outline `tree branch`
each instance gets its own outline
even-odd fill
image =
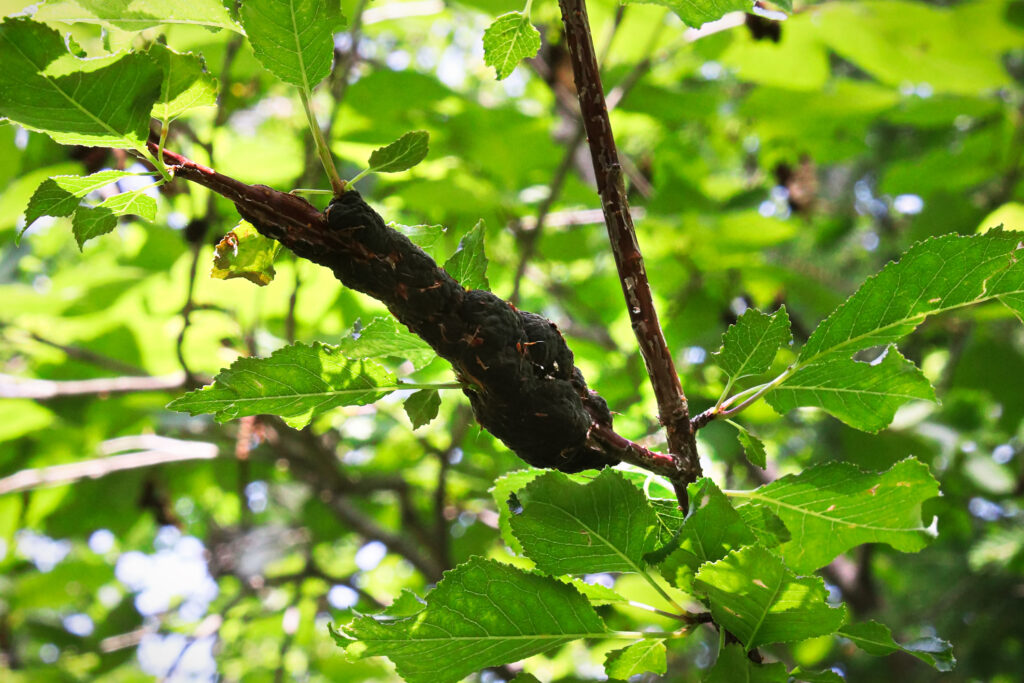
[[[155,448],[138,452],[99,458],[62,465],[23,470],[0,480],[0,495],[23,491],[46,485],[69,484],[85,478],[96,479],[115,472],[184,461],[214,459],[218,454],[218,449],[214,444],[203,442],[183,441],[161,437],[148,436]],[[104,445],[116,443],[121,440],[114,440]]]
[[[186,377],[183,373],[155,377],[149,376],[132,376],[60,381],[25,378],[0,373],[0,398],[24,398],[42,400],[73,396],[152,391],[162,391],[180,389],[186,385]]]
[[[584,0],[559,0],[566,38],[572,62],[580,105],[605,216],[606,225],[630,318],[657,400],[660,420],[666,427],[669,449],[676,459],[676,471],[672,477],[681,504],[685,504],[685,483],[694,481],[701,473],[693,430],[690,423],[687,403],[656,313],[650,287],[629,209],[622,169],[612,131]]]

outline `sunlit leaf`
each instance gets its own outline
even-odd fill
[[[102,23],[129,31],[139,31],[163,24],[195,25],[239,31],[239,27],[231,18],[223,3],[218,0],[189,0],[185,2],[178,0],[46,0],[39,8],[34,17],[41,21],[56,21],[68,23]]]
[[[159,94],[161,75],[160,67],[146,54],[132,53],[99,60],[80,60],[70,55],[60,34],[52,28],[23,17],[7,17],[0,26],[0,92],[4,93],[0,103],[0,115],[31,129],[45,132],[59,143],[140,149],[145,143],[149,133],[150,111]]]
[[[485,253],[484,243],[486,230],[483,220],[479,220],[462,238],[455,253],[445,262],[444,269],[454,278],[467,289],[478,289],[489,290],[489,284],[486,274],[488,263]]]
[[[828,591],[819,577],[798,577],[784,565],[782,559],[760,546],[748,546],[729,553],[724,559],[702,566],[695,577],[694,588],[705,595],[716,622],[738,638],[748,650],[759,646],[777,642],[790,642],[833,633],[846,621],[845,607],[833,608],[827,604]]]
[[[657,674],[665,674],[667,667],[665,641],[656,639],[646,639],[634,643],[626,647],[609,652],[605,659],[605,671],[610,679],[627,680],[632,676],[649,672]]]
[[[738,11],[749,12],[753,6],[753,0],[625,0],[630,4],[640,3],[661,5],[669,8],[676,14],[689,26],[697,28],[706,23],[720,19],[729,12]]]
[[[535,57],[541,46],[540,32],[530,23],[530,17],[520,12],[510,12],[495,19],[484,32],[483,43],[485,63],[495,69],[498,80],[508,78],[522,59]]]
[[[158,43],[154,43],[147,52],[157,61],[163,71],[163,80],[161,86],[159,99],[153,109],[152,115],[156,118],[169,121],[174,119],[193,108],[215,105],[217,96],[217,79],[207,72],[204,61],[201,57],[188,53],[179,53]]]
[[[767,507],[780,517],[790,532],[792,538],[781,547],[788,565],[798,572],[810,572],[826,565],[842,552],[862,543],[882,542],[904,552],[915,552],[922,549],[934,535],[934,530],[924,525],[921,518],[921,503],[938,495],[938,485],[926,465],[909,457],[882,473],[863,472],[849,463],[829,463],[811,467],[798,474],[789,475],[750,492],[737,492],[732,495]]]
[[[256,57],[264,67],[284,82],[310,91],[329,74],[334,56],[333,33],[344,24],[344,18],[338,9],[338,5],[327,0],[246,0],[241,6],[240,17]]]
[[[426,157],[428,150],[429,134],[425,131],[413,131],[403,135],[397,140],[383,147],[373,151],[369,159],[368,168],[369,172],[388,173],[405,171],[417,165]]]
[[[755,309],[747,309],[723,335],[721,349],[712,356],[716,364],[720,367],[734,380],[751,375],[758,375],[767,372],[780,347],[791,342],[790,323],[787,311],[783,305],[773,314],[767,315]]]
[[[171,402],[167,407],[194,415],[209,413],[221,422],[248,415],[268,414],[281,416],[290,425],[297,428],[305,426],[315,416],[339,406],[368,404],[401,387],[393,375],[382,366],[372,360],[347,358],[335,347],[317,343],[310,346],[300,343],[282,348],[266,358],[241,358],[219,373],[211,385],[186,394]]]
[[[411,683],[452,683],[482,668],[517,661],[581,638],[599,638],[605,634],[605,626],[584,598],[573,587],[555,580],[477,557],[446,573],[442,581],[426,597],[427,608],[412,617],[382,619],[369,616],[360,616],[343,628],[344,635],[352,640],[345,647],[350,656],[386,656],[394,662],[400,675]]]
[[[829,357],[799,369],[780,386],[766,395],[766,401],[781,414],[798,407],[818,407],[853,427],[870,432],[877,432],[890,424],[898,408],[906,402],[914,400],[936,401],[933,387],[917,367],[901,355],[894,347],[889,347],[880,361],[869,363],[838,357]]]
[[[242,221],[222,238],[215,248],[211,277],[218,279],[244,278],[260,286],[268,285],[275,277],[274,261],[281,247],[279,242],[263,236],[248,221]]]
[[[526,555],[542,570],[555,575],[606,572],[641,572],[644,568],[644,555],[654,549],[657,539],[657,518],[643,493],[614,470],[605,469],[589,483],[579,484],[560,472],[549,472],[532,481],[516,494],[523,511],[510,517],[510,526]]]

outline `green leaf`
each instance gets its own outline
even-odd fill
[[[412,424],[414,430],[427,424],[437,417],[441,403],[439,392],[435,389],[422,389],[409,396],[403,404],[404,409]]]
[[[53,21],[65,23],[97,23],[110,25],[129,31],[139,31],[165,24],[195,25],[239,31],[239,27],[231,18],[229,12],[219,0],[134,0],[49,0],[42,4],[34,16],[38,21]]]
[[[851,426],[863,431],[876,432],[888,426],[900,406],[911,400],[936,400],[933,388],[918,368],[899,353],[893,345],[885,350],[881,360],[868,363],[840,357],[830,357],[799,369],[780,386],[766,395],[765,399],[780,415],[798,407],[818,407]]]
[[[934,637],[925,637],[907,645],[901,645],[894,640],[891,630],[883,624],[873,621],[849,624],[839,630],[839,634],[849,639],[863,651],[876,656],[882,656],[901,651],[911,655],[928,664],[937,670],[945,672],[952,670],[956,663],[951,644],[944,640]]]
[[[382,358],[395,357],[407,360],[417,369],[423,368],[438,356],[427,343],[390,317],[379,317],[373,319],[357,333],[352,333],[341,341],[338,347],[341,353],[348,358]]]
[[[417,165],[426,157],[428,150],[429,132],[420,130],[406,133],[394,142],[373,151],[369,159],[368,172],[386,173],[405,171]]]
[[[737,438],[749,462],[762,469],[766,468],[767,460],[767,456],[764,444],[759,438],[742,426],[731,420],[727,420],[737,431]]]
[[[785,306],[781,306],[773,315],[767,315],[755,309],[747,309],[723,335],[721,349],[712,356],[715,363],[727,373],[732,380],[751,375],[759,375],[767,372],[780,347],[791,342],[790,321]]]
[[[52,177],[42,182],[31,197],[25,213],[25,226],[20,233],[24,233],[41,216],[63,217],[72,215],[79,206],[81,200],[90,193],[103,188],[131,174],[123,171],[109,170],[85,176],[72,175]]]
[[[189,53],[179,53],[159,43],[154,43],[147,52],[157,61],[163,71],[163,78],[159,98],[151,113],[153,117],[166,121],[171,121],[192,108],[216,105],[218,85],[217,79],[207,72],[203,58]]]
[[[801,573],[810,572],[826,565],[843,552],[862,543],[883,542],[904,553],[922,550],[935,532],[922,524],[921,503],[938,495],[939,487],[926,465],[910,457],[882,473],[863,472],[851,464],[836,462],[812,467],[798,474],[789,475],[751,492],[738,492],[731,495],[766,506],[782,519],[793,537],[781,547],[788,566]]]
[[[448,229],[442,225],[418,225],[408,226],[390,222],[387,227],[397,230],[430,255],[436,257],[436,250],[441,243],[443,235]]]
[[[650,672],[657,674],[665,674],[667,669],[666,648],[663,640],[655,639],[643,639],[623,648],[611,651],[606,655],[605,664],[605,670],[608,677],[612,679],[626,680],[635,675]]]
[[[907,251],[900,261],[891,263],[861,286],[845,303],[818,325],[799,355],[800,365],[808,365],[830,356],[850,357],[859,350],[891,344],[913,331],[927,316],[986,301],[1001,296],[1024,294],[1024,246],[1018,233],[994,230],[983,235],[967,236],[949,235],[920,242]]]
[[[789,679],[785,665],[779,662],[768,664],[760,664],[750,661],[746,652],[740,645],[734,643],[725,645],[720,651],[718,659],[715,664],[703,680],[706,683],[786,683]]]
[[[581,638],[598,638],[605,635],[606,628],[585,598],[572,587],[551,578],[530,573],[486,559],[475,557],[446,573],[435,589],[426,596],[427,608],[413,617],[398,618],[358,617],[344,628],[344,634],[353,641],[345,646],[351,656],[386,656],[394,662],[399,674],[410,683],[452,683],[482,668],[514,662],[555,648]]]
[[[783,521],[769,508],[756,504],[741,505],[736,510],[752,533],[756,536],[758,544],[770,549],[777,548],[790,539],[791,535]]]
[[[80,60],[70,55],[60,34],[49,27],[24,17],[9,17],[0,24],[0,88],[0,115],[30,129],[45,132],[59,143],[126,148],[142,148],[149,134],[150,111],[159,94],[161,71],[147,54],[133,53],[96,60]]]
[[[483,38],[484,62],[495,69],[498,81],[506,78],[512,73],[520,61],[536,56],[541,46],[540,32],[531,24],[528,16],[520,12],[511,12],[497,17],[485,31]]]
[[[802,683],[845,683],[845,679],[834,671],[830,670],[815,671],[811,670],[806,670],[799,666],[790,671],[790,680]]]
[[[248,222],[243,220],[233,229],[225,235],[215,247],[211,277],[218,279],[244,278],[260,286],[268,285],[275,277],[274,261],[281,248],[280,243],[262,235]]]
[[[113,231],[117,225],[117,216],[109,209],[101,206],[95,207],[82,206],[75,211],[72,221],[72,229],[80,250],[85,242],[91,239]]]
[[[467,289],[478,289],[489,290],[489,283],[486,276],[486,271],[488,263],[485,253],[484,243],[486,230],[482,219],[461,238],[455,253],[444,263],[444,269],[455,279]]]
[[[521,512],[521,504],[516,493],[533,480],[544,474],[544,470],[534,469],[525,469],[506,473],[498,478],[490,490],[499,516],[498,525],[503,539],[510,549],[516,554],[523,555],[523,548],[513,533],[510,524],[510,520],[513,515]]]
[[[526,485],[517,495],[523,507],[521,514],[512,516],[510,523],[512,531],[521,544],[525,554],[542,570],[553,575],[607,572],[643,572],[645,563],[644,555],[652,550],[657,542],[657,518],[643,493],[615,470],[606,469],[588,483],[576,483],[561,472],[548,472]]]
[[[747,650],[771,643],[796,641],[832,633],[846,621],[845,607],[831,608],[826,601],[828,594],[821,577],[798,577],[784,565],[782,559],[760,546],[748,546],[731,552],[722,560],[702,566],[694,581],[694,587],[705,594],[716,623],[737,637]]]
[[[152,221],[156,219],[157,207],[156,200],[148,194],[146,189],[139,189],[112,196],[104,200],[99,206],[112,212],[117,216],[130,215],[135,215],[148,221]]]
[[[616,604],[629,603],[630,601],[613,590],[598,583],[588,583],[579,578],[562,579],[574,587],[585,596],[592,605],[597,606],[612,604]]]
[[[689,27],[699,28],[702,24],[720,19],[726,14],[733,11],[749,12],[753,6],[753,0],[625,0],[626,4],[655,4],[667,7],[680,17]]]
[[[689,587],[693,575],[702,564],[723,559],[731,550],[757,542],[756,538],[726,497],[711,479],[704,477],[686,487],[693,511],[686,519],[679,533],[678,546],[660,566],[663,576],[674,585],[681,587]]]
[[[281,416],[291,427],[302,428],[316,416],[339,406],[368,404],[401,387],[392,374],[382,366],[370,360],[346,358],[337,348],[318,343],[309,346],[299,343],[277,350],[269,358],[241,358],[217,375],[213,384],[180,397],[168,404],[168,408],[194,414],[211,413],[221,422],[249,415],[268,414]]]
[[[256,57],[264,67],[283,81],[309,92],[330,73],[334,51],[333,33],[344,24],[344,17],[340,14],[337,3],[326,0],[247,0],[241,5],[240,18]]]

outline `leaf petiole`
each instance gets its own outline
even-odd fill
[[[312,110],[310,100],[311,94],[308,88],[300,88],[299,92],[302,103],[314,141],[315,148],[331,184],[335,196],[339,196],[346,191],[346,183],[340,176],[336,168],[329,148],[325,140],[321,129]]]

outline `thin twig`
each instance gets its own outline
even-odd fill
[[[217,457],[218,449],[214,444],[203,442],[181,441],[165,438],[160,449],[156,449],[93,459],[62,465],[23,470],[0,480],[0,495],[24,491],[43,486],[70,484],[85,478],[97,479],[115,472],[156,466],[170,463],[194,460],[205,460]]]
[[[661,422],[665,424],[670,452],[674,455],[677,472],[671,477],[682,505],[686,504],[685,484],[700,476],[701,470],[686,400],[669,350],[661,329],[629,210],[622,170],[613,136],[584,0],[559,0],[583,118],[605,216],[607,228],[629,315],[656,397]]]
[[[131,376],[59,381],[41,379],[25,378],[0,373],[0,398],[24,398],[42,400],[73,396],[102,395],[120,393],[176,390],[185,386],[186,377],[182,372],[165,376]]]

